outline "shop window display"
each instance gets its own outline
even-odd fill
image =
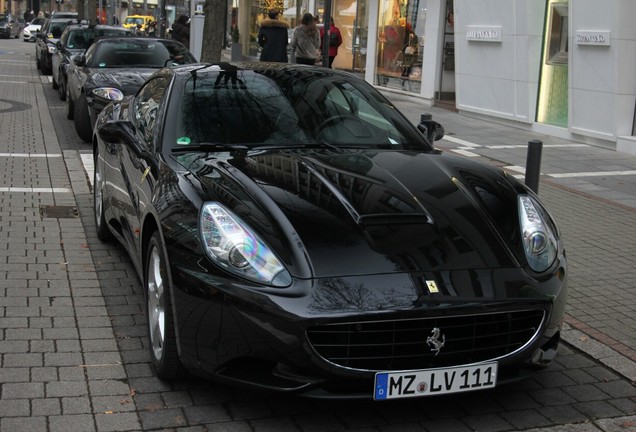
[[[422,64],[424,41],[424,25],[426,16],[426,0],[385,0],[381,2],[378,27],[378,45],[376,74],[377,84],[418,92],[422,74]]]

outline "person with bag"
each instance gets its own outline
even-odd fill
[[[333,16],[330,21],[329,40],[329,68],[332,68],[333,63],[335,58],[338,54],[338,49],[341,44],[342,46],[343,39],[340,30],[336,27]],[[324,26],[320,28],[321,47],[324,46]]]
[[[404,68],[402,74],[403,77],[407,77],[410,75],[413,64],[414,64],[418,54],[418,38],[412,30],[409,30],[407,43],[403,50],[404,54]]]
[[[305,13],[302,18],[300,26],[295,29],[293,33],[290,45],[295,56],[296,62],[299,64],[314,65],[317,59],[320,55],[320,37],[319,32],[316,27],[316,22],[314,17],[309,13]]]
[[[288,40],[288,31],[289,25],[284,21],[278,19],[279,14],[278,10],[273,9],[268,12],[269,19],[263,20],[260,27],[258,37],[258,42],[262,49],[260,60],[270,62],[288,62],[287,50]]]

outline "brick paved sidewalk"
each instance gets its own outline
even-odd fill
[[[522,382],[490,391],[449,397],[382,403],[367,401],[314,401],[242,390],[192,378],[171,384],[155,379],[150,369],[141,287],[128,257],[117,244],[102,244],[94,235],[91,194],[80,164],[79,153],[61,148],[54,132],[53,123],[65,130],[71,128],[50,85],[42,85],[31,56],[21,55],[20,49],[31,54],[33,47],[18,41],[0,41],[0,112],[8,99],[26,104],[21,111],[0,113],[0,131],[10,131],[10,139],[0,142],[0,153],[27,152],[50,157],[0,156],[3,175],[0,188],[19,187],[19,192],[0,192],[0,406],[0,431],[60,431],[69,432],[162,430],[197,431],[327,431],[348,430],[386,432],[393,431],[508,431],[538,428],[542,431],[595,431],[635,430],[636,388],[627,380],[575,349],[563,344],[557,361],[551,367]],[[39,205],[78,206],[81,218],[42,218]],[[544,198],[558,202],[571,196],[568,191],[546,188]],[[589,214],[599,211],[596,201],[579,203],[583,210],[581,224],[588,223]],[[33,188],[57,188],[57,193],[35,192]],[[581,235],[579,242],[584,245],[590,240]],[[8,45],[14,54],[2,54]],[[3,81],[25,82],[7,86]]]

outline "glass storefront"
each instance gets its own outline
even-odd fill
[[[419,93],[422,74],[424,39],[424,30],[427,10],[426,6],[427,0],[380,0],[380,7],[378,19],[378,34],[376,76],[377,84]]]

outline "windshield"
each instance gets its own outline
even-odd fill
[[[30,25],[36,25],[40,26],[44,24],[45,20],[44,18],[37,18],[32,21],[31,21]]]
[[[143,18],[135,18],[127,17],[124,22],[126,24],[142,24],[142,26],[144,22]]]
[[[122,36],[131,33],[124,29],[117,29],[115,28],[109,29],[82,28],[80,29],[72,30],[68,36],[66,46],[70,49],[78,49],[85,50],[91,45],[96,38],[106,36]]]
[[[108,68],[127,68],[131,67],[152,68],[160,68],[166,66],[169,62],[171,65],[193,63],[196,61],[186,48],[178,42],[167,40],[141,39],[131,39],[127,40],[104,40],[98,47],[89,67]]]
[[[52,37],[56,39],[59,39],[64,29],[69,25],[69,21],[51,21],[50,25],[48,30]]]
[[[181,100],[177,122],[178,143],[190,143],[239,144],[254,147],[261,145],[299,145],[324,144],[340,146],[430,150],[429,146],[421,134],[384,98],[366,83],[353,77],[330,73],[303,71],[282,68],[271,70],[247,71],[202,71],[187,80]]]

